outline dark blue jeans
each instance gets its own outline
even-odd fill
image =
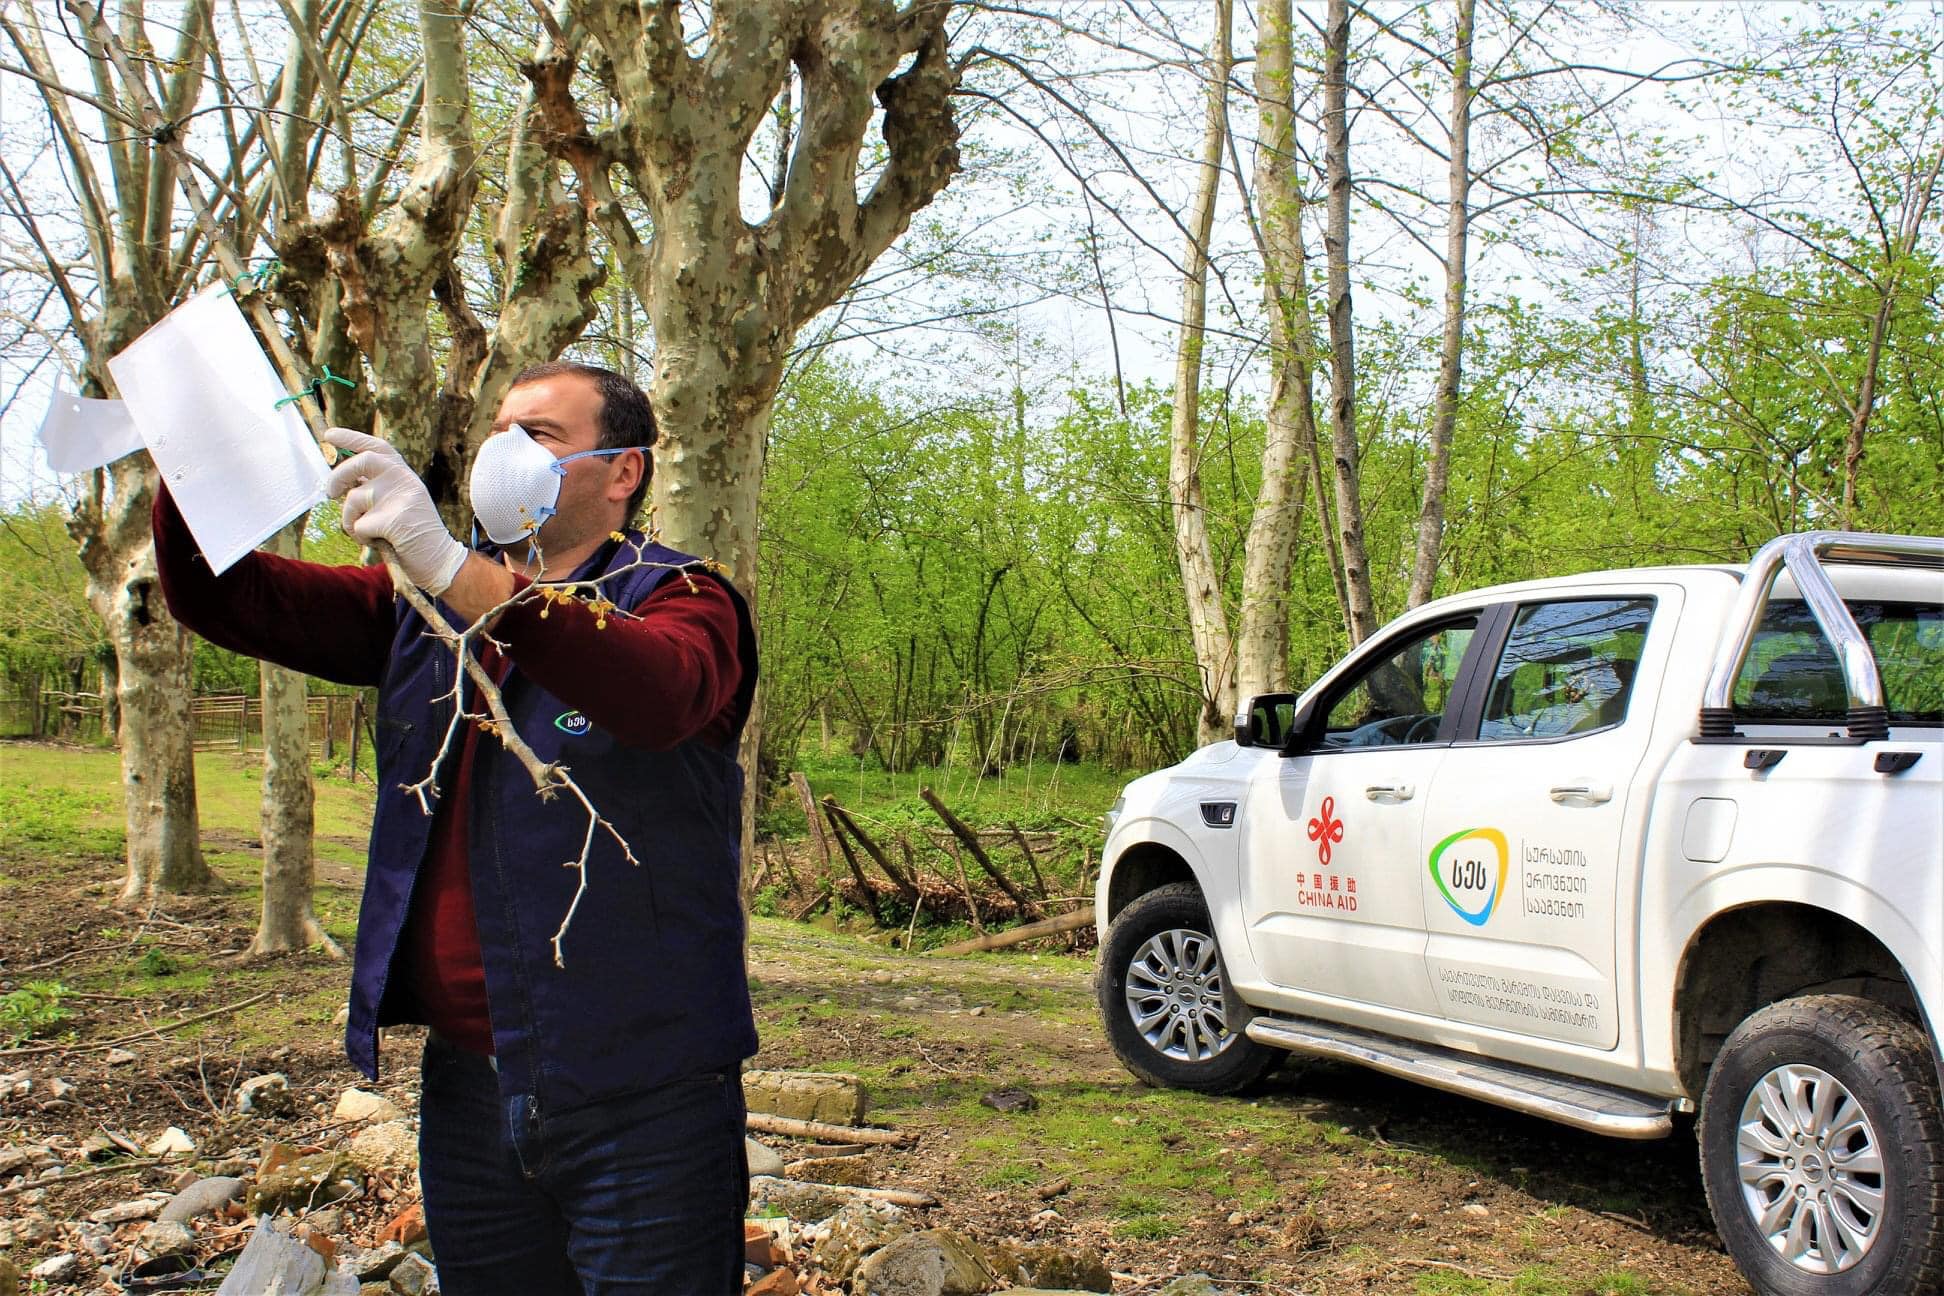
[[[706,1074],[563,1112],[541,1111],[531,1097],[503,1098],[491,1061],[432,1036],[424,1054],[420,1144],[425,1213],[443,1292],[448,1296],[726,1296],[743,1290],[742,1224],[748,1190],[741,1077],[734,1072]]]

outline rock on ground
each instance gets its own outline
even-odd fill
[[[746,1155],[749,1176],[782,1176],[786,1167],[786,1162],[780,1154],[754,1139],[746,1137]]]
[[[243,1082],[235,1093],[235,1105],[238,1113],[265,1116],[290,1115],[295,1109],[295,1100],[290,1091],[287,1076],[279,1071],[253,1077]]]
[[[246,1186],[243,1178],[231,1176],[215,1176],[201,1179],[178,1192],[161,1210],[157,1219],[168,1222],[185,1223],[219,1209],[242,1194]]]
[[[914,1231],[902,1218],[904,1212],[888,1204],[860,1201],[847,1205],[827,1221],[812,1248],[812,1259],[828,1278],[839,1284],[849,1281],[863,1257]]]
[[[992,1253],[951,1229],[933,1229],[901,1236],[868,1256],[858,1265],[853,1283],[855,1296],[976,1296],[1017,1281],[1022,1276],[1015,1262],[1002,1253]]]
[[[369,1174],[385,1172],[403,1172],[416,1169],[419,1163],[417,1134],[402,1121],[387,1121],[361,1131],[351,1142],[349,1154],[355,1164]]]
[[[337,1152],[324,1152],[302,1157],[258,1178],[257,1183],[247,1192],[246,1205],[252,1214],[274,1214],[286,1209],[308,1209],[350,1196],[363,1186],[363,1174],[347,1155]]]
[[[867,1095],[861,1080],[853,1075],[781,1071],[751,1070],[742,1077],[747,1110],[788,1118],[854,1126],[862,1122],[867,1106]]]
[[[341,1122],[352,1123],[372,1121],[377,1122],[393,1121],[399,1119],[402,1114],[395,1104],[383,1096],[354,1088],[344,1090],[335,1108],[334,1119]]]
[[[831,1187],[764,1176],[752,1176],[750,1183],[749,1215],[785,1215],[801,1223],[816,1223],[830,1218],[857,1198]]]
[[[1007,1245],[1003,1249],[1019,1266],[1024,1280],[1040,1288],[1102,1292],[1112,1292],[1111,1274],[1101,1256],[1093,1251],[1060,1246],[1036,1245]]]
[[[196,1235],[191,1227],[181,1222],[158,1220],[147,1225],[138,1236],[138,1246],[152,1256],[176,1255],[190,1251],[196,1246]]]
[[[402,1296],[433,1296],[440,1291],[435,1267],[421,1256],[414,1253],[404,1257],[398,1265],[391,1270],[389,1281],[392,1291]]]

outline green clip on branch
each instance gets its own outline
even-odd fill
[[[280,259],[271,258],[253,270],[246,271],[236,276],[225,288],[224,292],[235,292],[247,281],[260,290],[267,289],[272,279],[281,269]]]
[[[334,374],[326,364],[321,377],[314,379],[302,389],[275,402],[274,408],[281,409],[284,405],[310,397],[318,397],[326,383],[334,383],[349,388],[355,388],[356,384],[351,380]]]

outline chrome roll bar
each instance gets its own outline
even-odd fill
[[[1724,739],[1736,737],[1731,705],[1733,684],[1745,664],[1778,575],[1787,570],[1812,616],[1833,647],[1843,673],[1848,703],[1847,724],[1852,741],[1867,741],[1888,737],[1888,719],[1879,671],[1871,647],[1822,565],[1824,561],[1886,565],[1944,568],[1944,538],[1832,531],[1787,534],[1767,543],[1750,560],[1729,623],[1734,629],[1717,652],[1704,694],[1700,720],[1702,738]]]

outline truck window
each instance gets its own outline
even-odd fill
[[[1653,599],[1586,599],[1523,605],[1519,610],[1494,671],[1478,733],[1480,740],[1507,741],[1565,737],[1608,728],[1625,720],[1634,678],[1654,607]]]
[[[1476,626],[1476,616],[1425,631],[1356,674],[1336,695],[1326,718],[1323,748],[1365,748],[1435,742],[1459,669]]]
[[[1765,723],[1842,723],[1847,717],[1848,697],[1840,666],[1829,642],[1801,600],[1774,600],[1768,605],[1733,690],[1731,704],[1736,718]],[[1876,659],[1891,723],[1944,724],[1944,606],[1918,602],[1848,601],[1848,606]]]

